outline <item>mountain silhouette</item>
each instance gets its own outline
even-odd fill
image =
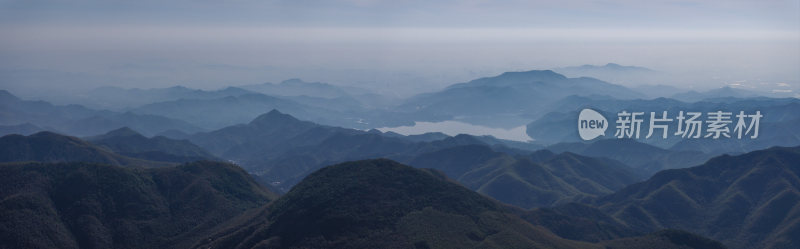
[[[792,248],[800,246],[798,233],[800,225],[800,179],[800,166],[800,147],[774,147],[737,156],[724,155],[712,159],[702,165],[696,167],[661,171],[646,181],[631,185],[613,194],[600,199],[595,203],[601,209],[633,228],[641,231],[664,228],[675,228],[697,233],[721,241],[731,248]]]
[[[384,159],[376,159],[343,163],[323,168],[311,174],[289,192],[270,205],[250,214],[244,215],[218,233],[200,241],[194,248],[434,248],[605,248],[602,244],[572,241],[561,238],[538,226],[534,226],[511,212],[506,207],[450,181],[437,171],[417,169]],[[638,237],[637,241],[646,240],[653,244],[664,236],[653,235],[653,238]],[[675,248],[677,244],[665,239],[665,245]],[[612,240],[603,243],[621,243]],[[706,246],[710,243],[695,243]],[[621,246],[617,248],[638,248]]]
[[[570,202],[593,198],[612,193],[639,179],[635,171],[616,161],[592,158],[570,153],[554,154],[546,152],[542,153],[533,153],[528,156],[516,157],[495,151],[484,145],[464,145],[422,154],[409,162],[413,166],[423,168],[431,168],[443,171],[447,175],[469,188],[503,202],[524,208],[548,207]]]
[[[0,248],[187,248],[197,240],[210,234],[215,226],[242,213],[246,210],[261,206],[276,198],[275,194],[258,185],[249,174],[234,165],[207,161],[186,164],[175,167],[136,169],[82,162],[64,163],[14,163],[0,164],[0,214]]]
[[[86,162],[103,163],[112,165],[123,166],[157,167],[170,165],[170,163],[151,161],[120,155],[109,150],[74,137],[67,136],[45,131],[28,136],[16,135],[9,135],[0,137],[0,162],[20,162],[27,161],[50,162]]]
[[[105,134],[86,138],[86,140],[96,145],[104,147],[122,155],[149,160],[155,161],[176,162],[181,163],[202,160],[220,160],[200,147],[191,143],[187,140],[176,140],[161,136],[157,136],[152,138],[148,138],[129,128],[124,127],[119,129],[111,131]]]
[[[192,133],[203,130],[184,121],[157,115],[145,115],[128,112],[117,112],[105,110],[95,110],[79,105],[54,105],[45,101],[34,101],[20,99],[6,91],[0,90],[0,107],[4,108],[0,118],[0,124],[22,124],[27,123],[50,130],[55,130],[76,136],[86,136],[99,134],[123,127],[130,127],[141,132],[146,135],[151,135],[171,129]]]
[[[477,116],[490,120],[494,116],[498,120],[507,119],[502,115],[513,115],[538,116],[544,114],[542,106],[546,106],[562,98],[573,95],[602,95],[613,96],[623,99],[629,99],[642,97],[642,95],[625,87],[591,78],[569,78],[549,70],[534,70],[522,72],[507,72],[497,76],[481,78],[464,83],[454,84],[441,91],[421,94],[408,99],[397,109],[406,112],[413,112],[418,120],[430,120],[434,121],[449,120],[459,117]]]

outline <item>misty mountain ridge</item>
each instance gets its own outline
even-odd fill
[[[0,249],[800,249],[800,0],[736,1],[673,0],[659,1],[391,1],[359,0],[313,1],[193,0],[169,1],[39,0],[0,0]]]
[[[183,86],[171,86],[173,87],[144,89],[136,88],[106,87],[101,87],[93,89],[78,97],[79,99],[72,101],[89,107],[116,110],[127,110],[151,103],[158,102],[181,99],[207,99],[231,96],[238,96],[246,94],[253,93],[244,89],[236,87],[228,87],[212,91],[198,89],[194,89]]]
[[[126,89],[111,87],[95,89],[95,94],[98,101],[116,105],[125,105],[129,101],[138,101],[142,103],[126,116],[111,112],[80,111],[80,106],[75,106],[68,113],[43,117],[30,117],[24,113],[8,119],[3,125],[19,125],[27,122],[40,127],[54,127],[62,132],[81,136],[94,135],[125,126],[132,127],[146,135],[151,136],[169,130],[177,130],[189,134],[204,130],[212,130],[247,122],[269,109],[278,109],[303,119],[334,126],[363,129],[412,125],[417,121],[435,122],[453,120],[489,127],[518,127],[537,120],[551,111],[563,111],[563,99],[573,96],[589,97],[598,100],[602,98],[617,99],[621,102],[645,98],[643,94],[622,86],[586,77],[570,78],[550,70],[533,70],[521,72],[508,72],[492,77],[486,77],[450,86],[441,91],[421,94],[404,100],[402,104],[375,103],[392,98],[371,93],[355,93],[341,87],[325,83],[310,82],[294,79],[275,84],[270,83],[260,84],[271,88],[259,91],[243,86],[210,91],[179,87],[144,89]],[[145,117],[133,118],[128,116],[147,114],[150,121],[140,124],[130,123]],[[64,117],[70,119],[68,128],[53,124],[63,122]],[[173,122],[163,119],[157,121],[157,115],[186,123]],[[313,92],[336,93],[335,96],[322,96]],[[713,99],[729,94],[723,93],[707,96]],[[164,122],[168,127],[157,127],[153,122]],[[15,102],[15,98],[6,98],[7,103]],[[533,136],[535,140],[550,142]],[[282,92],[293,96],[282,96]]]
[[[548,146],[547,149],[557,153],[564,152],[569,152],[592,157],[612,159],[623,163],[633,168],[645,176],[649,176],[659,171],[667,169],[692,167],[703,163],[716,155],[699,151],[689,150],[673,150],[665,149],[643,143],[630,139],[619,139],[614,138],[598,140],[587,143],[578,142],[574,143],[561,143]]]
[[[122,155],[149,160],[182,163],[203,160],[221,160],[210,153],[186,140],[176,140],[161,136],[157,136],[148,138],[129,128],[125,127],[104,134],[85,138],[88,141],[96,145],[102,146]]]
[[[566,67],[555,69],[553,71],[566,70],[595,70],[602,71],[600,70],[627,71],[632,71],[651,72],[655,72],[655,70],[649,68],[637,66],[624,66],[619,64],[613,63],[609,63],[600,66],[598,65],[592,65],[588,64],[579,66]]]
[[[529,70],[531,71],[511,72],[505,72],[497,76],[480,78],[466,83],[455,84],[447,87],[446,89],[474,86],[514,86],[523,83],[545,82],[562,81],[568,78],[551,70]]]
[[[179,130],[189,133],[193,133],[203,130],[185,121],[156,115],[138,114],[130,112],[121,113],[105,110],[98,110],[90,109],[80,105],[56,105],[43,101],[33,101],[20,99],[6,91],[2,91],[0,98],[0,103],[4,109],[0,116],[0,125],[17,125],[27,123],[49,130],[56,130],[60,132],[78,136],[89,136],[103,133],[126,126],[131,127],[147,135],[151,135],[168,130]]]
[[[391,106],[399,101],[397,97],[380,94],[374,92],[360,87],[334,85],[329,83],[319,82],[307,82],[297,78],[283,81],[279,83],[266,83],[240,86],[241,88],[260,93],[279,97],[292,100],[309,105],[321,107],[319,104],[333,105],[354,108],[354,107],[370,109],[375,108],[386,108]],[[346,111],[346,109],[334,108],[339,111]],[[346,102],[345,106],[340,102]]]
[[[706,99],[723,98],[750,98],[762,96],[756,92],[738,88],[734,88],[729,86],[725,86],[723,87],[700,92],[696,91],[689,91],[682,93],[673,94],[672,98],[687,102],[696,102],[701,101]]]
[[[683,93],[687,91],[686,89],[664,84],[648,84],[644,85],[632,86],[631,89],[635,90],[644,94],[649,98],[655,98],[670,97],[680,93]]]
[[[451,177],[478,191],[512,204],[532,207],[557,205],[567,200],[576,201],[581,198],[570,199],[563,196],[595,197],[619,189],[622,185],[587,183],[595,180],[574,181],[570,179],[586,179],[586,176],[553,176],[551,182],[558,183],[541,189],[564,186],[562,194],[555,194],[549,199],[519,199],[513,196],[499,197],[503,191],[488,192],[488,190],[515,183],[531,186],[535,186],[546,181],[537,181],[531,176],[520,177],[515,167],[539,167],[545,156],[528,163],[523,161],[512,167],[519,160],[514,158],[526,155],[525,146],[510,150],[507,143],[495,143],[472,136],[461,135],[440,140],[420,141],[389,133],[369,132],[318,125],[307,121],[302,121],[289,115],[273,110],[244,125],[231,126],[217,131],[195,135],[191,140],[223,158],[236,161],[247,169],[269,178],[268,182],[280,182],[281,187],[288,188],[312,171],[327,164],[362,158],[387,157],[417,166],[416,158],[426,154],[470,145],[483,146],[487,159],[465,162],[460,165],[461,170],[456,172],[444,171]],[[628,139],[608,139],[582,143],[560,143],[547,148],[557,153],[570,152],[585,156],[610,159],[624,164],[629,176],[618,182],[630,183],[664,169],[692,167],[701,164],[717,154],[710,152],[661,148]],[[460,153],[443,153],[443,159],[457,157],[471,158],[484,152],[467,150]],[[441,169],[452,166],[427,163],[425,167]],[[469,178],[463,178],[465,172],[483,167]],[[494,172],[498,181],[485,177],[488,172]],[[607,174],[598,174],[592,177],[605,177]],[[598,161],[588,165],[603,165]],[[575,190],[594,185],[585,190]],[[543,172],[553,171],[544,167]],[[529,187],[517,187],[516,190]],[[468,184],[465,179],[471,179]]]
[[[539,151],[525,155],[513,156],[492,150],[489,146],[477,144],[452,147],[421,154],[408,162],[409,165],[420,168],[430,168],[440,170],[450,178],[479,193],[484,194],[502,202],[524,208],[549,207],[570,202],[582,202],[611,193],[642,178],[642,174],[621,163],[612,160],[591,158],[571,153],[554,154],[548,151]]]
[[[171,165],[171,163],[165,162],[157,162],[120,155],[106,148],[95,145],[75,137],[66,136],[47,131],[43,131],[29,136],[25,136],[14,134],[0,137],[0,162],[24,162],[28,161],[49,162],[84,162],[101,163],[119,166],[158,167]]]
[[[640,140],[660,147],[681,150],[700,151],[707,154],[731,152],[740,153],[773,145],[794,145],[797,139],[791,128],[795,121],[797,106],[790,101],[785,106],[777,106],[784,99],[745,98],[732,102],[705,101],[689,103],[663,98],[648,100],[637,99],[619,100],[614,97],[623,87],[587,78],[569,78],[549,70],[535,70],[523,72],[510,72],[453,85],[440,92],[415,96],[435,102],[431,106],[423,107],[409,111],[403,107],[390,111],[360,109],[354,101],[334,107],[342,112],[329,109],[336,100],[311,99],[302,96],[297,97],[313,105],[256,93],[207,99],[182,99],[150,104],[134,111],[121,114],[105,111],[95,111],[77,106],[58,107],[42,102],[22,101],[6,92],[5,103],[24,103],[18,106],[33,106],[5,116],[9,125],[15,125],[27,123],[43,128],[58,126],[60,132],[82,136],[99,134],[122,127],[130,127],[148,136],[171,131],[175,138],[190,138],[192,133],[205,129],[212,130],[249,122],[269,109],[280,109],[302,119],[333,126],[348,127],[358,126],[363,127],[377,126],[382,122],[394,123],[415,120],[447,120],[455,117],[453,110],[457,109],[472,113],[458,118],[481,117],[485,120],[502,120],[527,118],[536,120],[527,126],[527,133],[540,145],[532,144],[484,141],[491,144],[503,143],[507,147],[535,150],[549,144],[579,141],[573,127],[575,115],[571,113],[557,113],[552,110],[577,110],[588,105],[611,116],[614,111],[636,107],[667,109],[671,114],[679,110],[706,110],[738,108],[749,112],[758,108],[768,112],[762,125],[775,133],[764,132],[764,138],[758,141],[726,141],[718,147],[706,141],[682,141],[673,137],[663,140]],[[571,85],[569,92],[595,87],[604,88],[604,92],[581,96],[573,94],[556,99],[549,93],[538,99],[524,94],[525,89],[538,91],[558,88]],[[290,80],[280,84],[295,85],[325,86],[324,83],[314,84],[296,80]],[[45,110],[55,114],[28,117],[24,113],[36,110]],[[74,121],[68,120],[66,131],[62,131],[64,125],[51,125],[73,116],[85,117]],[[523,111],[507,113],[520,107],[537,109],[532,113]],[[192,90],[175,86],[168,91],[185,92]],[[227,88],[232,92],[250,92],[237,88]],[[163,117],[177,118],[190,121],[181,124],[181,120],[171,120]],[[210,151],[218,156],[223,152],[212,149]],[[542,103],[546,98],[554,98],[552,102]],[[188,127],[202,123],[204,128]],[[500,113],[486,109],[500,109]],[[514,96],[519,97],[523,102],[517,101]],[[780,135],[788,131],[790,136]]]
[[[365,94],[370,92],[362,89],[358,90],[355,88],[344,88],[327,83],[317,82],[306,82],[297,78],[296,78],[283,81],[277,84],[271,83],[267,83],[251,85],[245,85],[239,87],[252,91],[270,95],[285,96],[304,96],[328,98],[336,98],[360,94]]]
[[[501,151],[524,154],[525,147],[515,147],[515,143],[487,137],[478,137],[466,135],[459,135],[454,137],[431,134],[437,139],[421,139],[417,136],[406,136],[376,131],[366,131],[321,125],[311,122],[301,120],[277,110],[273,110],[259,116],[246,124],[231,126],[214,131],[195,134],[189,140],[220,157],[235,161],[246,169],[268,178],[270,182],[281,182],[281,187],[288,188],[308,174],[319,168],[332,163],[369,158],[387,157],[403,161],[408,160],[422,153],[457,146],[475,144],[485,145]]]
[[[13,125],[0,125],[0,136],[8,135],[11,134],[30,135],[38,132],[47,130],[31,123],[26,122],[21,124]]]
[[[448,166],[443,170],[457,169],[464,173],[458,180],[469,187],[470,182],[478,183],[477,191],[501,200],[519,205],[531,205],[513,201],[524,196],[543,198],[555,192],[554,197],[583,202],[591,202],[602,194],[609,193],[624,186],[626,181],[634,182],[636,178],[635,173],[625,173],[625,166],[610,160],[590,158],[567,153],[561,155],[545,151],[530,154],[527,158],[513,157],[503,153],[495,152],[478,138],[464,135],[426,142],[412,142],[399,137],[393,139],[381,138],[385,135],[361,131],[321,126],[294,118],[290,115],[274,110],[260,116],[247,124],[225,128],[234,130],[246,127],[278,136],[299,127],[296,134],[319,134],[324,131],[334,131],[332,136],[322,142],[318,148],[312,148],[306,155],[314,155],[326,157],[341,160],[350,157],[327,153],[359,151],[363,156],[389,149],[388,151],[407,151],[418,155],[443,153],[429,165],[440,166]],[[536,191],[549,190],[535,194],[521,195],[507,199],[503,194],[518,193],[521,187],[514,187],[516,182],[535,186]],[[137,136],[137,133],[129,129],[121,129],[107,134],[105,138]],[[618,236],[604,237],[612,241],[601,241],[600,243],[624,244],[624,232]],[[561,201],[543,202],[532,206],[548,206],[566,203]],[[658,244],[671,243],[669,239],[663,240],[662,234],[652,238]],[[462,157],[465,161],[445,162]],[[284,143],[290,140],[271,140],[276,143]],[[630,174],[627,181],[618,177]],[[488,159],[470,159],[471,155]],[[479,166],[469,166],[463,162],[475,163]],[[251,226],[262,227],[264,223],[256,223]],[[305,170],[316,171],[317,167],[310,167]],[[283,238],[287,232],[280,232],[279,237]],[[286,155],[301,155],[295,151]],[[369,239],[363,243],[377,243]],[[251,217],[242,220],[259,220]],[[638,227],[627,223],[623,226]],[[599,146],[607,149],[615,146]],[[675,235],[685,239],[687,235]],[[646,227],[655,230],[661,227]],[[242,133],[244,138],[250,133]],[[561,229],[561,234],[569,234]],[[305,133],[311,130],[317,130],[312,133]],[[509,190],[495,192],[504,188]],[[574,227],[570,229],[585,229],[578,227]],[[459,146],[466,149],[461,152]],[[304,151],[310,147],[301,147]],[[607,226],[605,229],[616,229]],[[401,158],[407,157],[395,154]],[[553,228],[557,225],[550,223]],[[518,242],[525,244],[532,242]],[[577,189],[578,196],[574,194]],[[436,243],[429,241],[425,243]]]
[[[228,157],[238,157],[243,151],[232,151],[232,149],[239,148],[248,150],[259,149],[263,151],[270,151],[267,153],[274,153],[281,149],[287,147],[288,144],[283,144],[293,137],[310,130],[316,128],[314,136],[307,136],[306,139],[297,139],[291,142],[303,144],[308,144],[313,143],[307,139],[313,139],[317,141],[324,138],[323,134],[328,134],[339,131],[356,132],[356,130],[335,127],[323,126],[307,121],[301,121],[290,115],[282,113],[275,108],[267,113],[261,114],[248,123],[231,126],[209,132],[195,134],[189,139],[193,142],[208,149],[217,155]],[[264,152],[253,152],[259,154]]]
[[[569,78],[549,70],[533,70],[522,72],[508,72],[497,76],[481,78],[468,82],[451,85],[442,91],[422,94],[407,99],[405,103],[398,107],[401,112],[415,113],[415,116],[423,121],[437,121],[452,120],[456,117],[468,117],[473,116],[486,118],[507,119],[504,115],[529,118],[541,116],[546,112],[539,107],[549,105],[565,97],[573,95],[605,95],[623,99],[629,99],[642,98],[644,95],[622,86],[590,78]]]
[[[520,148],[511,148],[501,141],[466,135],[421,141],[416,138],[387,133],[354,130],[320,125],[298,119],[274,110],[258,117],[249,123],[193,136],[192,141],[211,150],[221,157],[234,161],[282,189],[288,189],[306,175],[326,165],[361,158],[392,158],[416,167],[432,168],[442,170],[450,177],[470,188],[504,202],[528,208],[554,205],[608,194],[645,176],[644,170],[635,170],[615,161],[604,159],[597,160],[574,154],[558,154],[546,155],[539,153],[534,162],[527,158],[530,152]]]
[[[266,111],[273,109],[278,109],[304,119],[324,124],[350,128],[367,128],[382,127],[384,123],[393,124],[404,124],[408,119],[403,116],[380,110],[376,110],[368,104],[363,103],[353,97],[347,96],[333,98],[313,97],[303,95],[287,97],[251,92],[243,95],[201,99],[179,99],[147,104],[131,110],[135,113],[165,116],[181,119],[209,130],[219,129],[224,127],[248,122]]]
[[[605,65],[587,65],[556,68],[552,70],[570,77],[590,77],[622,85],[645,94],[650,98],[666,97],[678,99],[684,101],[694,102],[709,98],[720,97],[745,97],[766,96],[775,98],[796,97],[791,86],[784,83],[767,84],[763,82],[755,83],[747,83],[747,81],[737,81],[731,85],[732,80],[720,81],[718,77],[703,76],[699,78],[686,73],[666,72],[638,66],[625,66],[614,63],[609,63]],[[697,84],[701,83],[716,82],[715,84]]]
[[[132,111],[136,113],[156,115],[175,117],[193,123],[210,130],[217,129],[232,125],[245,123],[264,112],[264,110],[277,109],[287,110],[293,113],[305,114],[310,107],[292,101],[257,93],[251,93],[246,95],[236,96],[228,96],[220,98],[206,99],[181,99],[162,102],[151,103],[137,108]]]
[[[552,69],[556,72],[572,77],[590,77],[631,87],[642,85],[666,84],[665,80],[670,77],[667,73],[640,66],[630,66],[613,63],[608,63],[604,65],[587,65],[564,67]]]

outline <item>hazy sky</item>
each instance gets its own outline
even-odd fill
[[[702,84],[713,86],[735,82],[800,84],[800,5],[800,1],[717,1],[713,0],[661,1],[610,0],[604,1],[415,1],[354,0],[350,1],[162,0],[0,0],[0,87],[22,95],[54,94],[104,85],[145,88],[178,85],[211,89],[223,86],[279,81],[290,78],[359,86],[402,95],[435,89],[450,84],[509,71],[544,69],[574,65],[614,63],[643,66],[690,77],[696,81],[664,82],[677,85]]]

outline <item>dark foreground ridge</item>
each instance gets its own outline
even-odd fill
[[[602,210],[639,231],[644,231],[665,228],[683,229],[719,240],[732,248],[800,248],[800,174],[800,147],[774,147],[768,149],[735,156],[724,155],[712,159],[700,166],[683,169],[664,170],[660,172],[647,181],[631,185],[613,194],[600,199],[596,204]]]
[[[0,164],[0,242],[1,248],[187,248],[201,237],[210,233],[215,226],[248,210],[266,204],[277,196],[256,183],[250,175],[236,165],[214,162],[196,162],[173,167],[143,169],[77,162],[73,163],[16,163]]]
[[[631,238],[635,243],[614,240],[597,243],[582,242],[563,239],[540,226],[536,226],[520,218],[511,211],[512,207],[505,206],[450,181],[441,172],[409,167],[390,160],[378,159],[343,163],[323,168],[308,176],[289,192],[270,205],[236,219],[218,233],[200,241],[194,248],[607,248],[606,244],[615,248],[652,248],[656,245],[662,245],[666,248],[724,248],[719,243],[683,232],[666,232]]]

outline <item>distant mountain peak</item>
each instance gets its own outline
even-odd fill
[[[14,95],[9,92],[5,90],[0,90],[0,100],[5,100],[20,101],[20,99]]]
[[[686,92],[674,94],[671,98],[672,98],[687,102],[693,102],[702,101],[707,99],[720,98],[742,98],[757,97],[758,95],[757,93],[749,90],[730,86],[726,85],[718,88],[715,88],[704,91],[699,91],[691,90]]]
[[[251,120],[250,124],[256,124],[254,125],[263,124],[289,123],[292,122],[299,122],[301,121],[288,114],[284,114],[276,109],[272,109],[270,112],[261,115],[257,117],[252,121]]]
[[[567,77],[561,74],[555,72],[551,70],[529,70],[531,71],[511,72],[506,72],[496,77],[498,78],[521,79],[519,78],[538,80],[536,81],[557,80],[566,79]]]
[[[282,115],[284,114],[279,111],[280,110],[275,109],[273,109],[269,112],[265,114],[268,115]]]
[[[320,82],[310,82],[297,78],[293,78],[291,79],[285,80],[280,83],[280,85],[286,86],[297,87],[321,87],[329,90],[337,87],[328,83]],[[336,89],[339,90],[341,89]]]
[[[187,87],[180,85],[177,85],[173,86],[166,89],[173,90],[194,90],[196,89],[191,89]]]
[[[617,70],[640,71],[653,71],[653,70],[645,67],[635,66],[628,66],[622,65],[615,63],[608,63],[604,65],[595,65],[587,64],[575,67],[568,67],[557,69],[558,70],[596,70]]]
[[[110,131],[103,135],[105,137],[117,137],[138,136],[142,136],[140,133],[126,126],[121,128]]]
[[[448,87],[449,89],[455,88],[477,86],[492,86],[496,87],[520,85],[524,85],[536,82],[555,82],[569,79],[567,77],[551,70],[529,70],[531,71],[506,72],[496,76],[480,78],[466,83],[455,84]]]
[[[251,92],[249,91],[239,87],[231,86],[229,86],[224,88],[218,91],[222,92]]]
[[[359,221],[366,221],[370,224],[385,227],[394,227],[403,215],[428,207],[446,212],[452,212],[464,215],[477,215],[483,211],[498,210],[497,204],[459,185],[442,178],[441,174],[436,171],[413,168],[388,159],[372,159],[368,160],[346,162],[326,167],[318,170],[305,178],[271,207],[270,215],[276,227],[284,227],[288,224],[304,224],[296,227],[313,227],[337,224],[337,229],[326,230],[330,233],[335,233],[339,230],[350,230],[361,226]],[[294,243],[307,233],[295,231],[281,235],[283,242]],[[329,217],[345,218],[347,222],[339,224]],[[336,216],[341,213],[354,214],[349,217]],[[305,205],[305,208],[297,208],[297,205]]]
[[[307,82],[302,80],[302,79],[297,78],[293,78],[291,79],[285,80],[280,83],[282,85],[326,85],[328,84],[317,82]]]
[[[56,138],[60,139],[79,140],[77,138],[60,134],[52,131],[41,131],[36,133],[29,136],[27,137],[36,138]]]
[[[478,139],[474,136],[466,134],[456,134],[458,135],[452,137],[448,137],[443,140],[444,141],[456,144],[466,145],[477,144],[483,145],[487,144],[483,142]]]

